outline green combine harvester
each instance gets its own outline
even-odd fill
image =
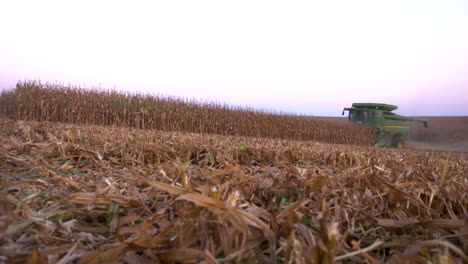
[[[409,133],[410,126],[406,123],[409,121],[422,122],[427,129],[427,121],[422,119],[401,116],[391,112],[397,109],[397,106],[393,105],[376,103],[353,103],[351,108],[344,108],[342,115],[344,115],[344,111],[349,111],[349,121],[353,123],[364,124],[372,128],[376,131],[376,137],[373,146],[380,147],[390,147],[403,148],[406,139]]]

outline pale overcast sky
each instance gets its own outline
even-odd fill
[[[354,102],[379,102],[399,105],[398,113],[408,115],[468,115],[468,1],[464,0],[338,1],[220,1],[176,1],[30,1],[0,1],[0,88],[12,88],[17,80],[28,78],[104,87],[186,97],[208,99],[235,105],[245,105],[310,115],[340,115],[342,108]]]

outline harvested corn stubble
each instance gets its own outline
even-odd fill
[[[117,127],[6,120],[0,120],[0,262],[17,263],[252,263],[404,263],[467,263],[467,176],[468,154],[458,153],[414,151],[328,144],[316,142],[156,131]]]

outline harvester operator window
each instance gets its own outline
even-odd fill
[[[349,111],[349,120],[354,123],[361,123],[359,124],[365,123],[368,121],[369,117],[369,112],[367,111]]]

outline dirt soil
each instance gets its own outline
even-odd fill
[[[414,122],[409,122],[411,128],[406,148],[411,149],[419,149],[439,151],[439,150],[446,151],[453,151],[468,152],[468,116],[425,116],[420,118],[428,120],[428,128],[425,128],[422,124]],[[348,122],[347,117],[312,117],[315,119],[330,121],[340,123],[344,123]]]

